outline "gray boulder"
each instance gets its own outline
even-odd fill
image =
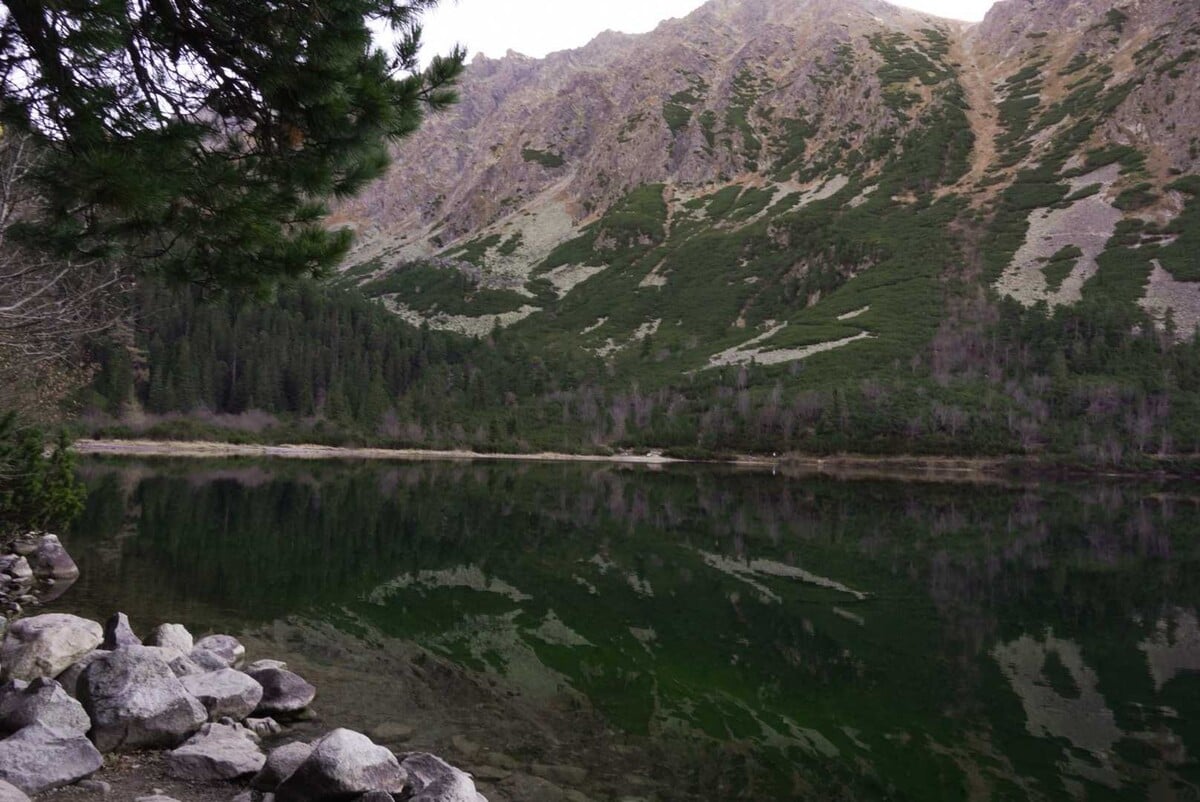
[[[35,576],[41,579],[52,579],[58,581],[68,581],[72,582],[78,578],[80,574],[78,567],[61,543],[58,537],[52,534],[46,534],[40,538],[36,548],[27,558]]]
[[[246,718],[244,722],[246,727],[261,737],[268,737],[280,734],[283,729],[281,725],[272,718],[267,717],[263,718]]]
[[[60,674],[56,678],[67,694],[77,699],[79,698],[79,681],[83,673],[91,663],[108,653],[98,649],[85,655]]]
[[[263,696],[263,686],[247,675],[233,669],[226,668],[213,672],[183,676],[179,681],[186,690],[203,704],[211,721],[227,716],[237,721],[243,720],[257,708]]]
[[[197,646],[189,653],[188,658],[204,672],[213,672],[231,668],[233,664],[222,656],[208,649]]]
[[[23,791],[6,781],[0,780],[0,802],[30,802],[29,798]]]
[[[440,758],[429,753],[412,753],[404,756],[401,765],[408,777],[412,794],[408,802],[478,802],[479,794],[470,775],[450,765]]]
[[[103,763],[101,755],[86,737],[78,733],[59,732],[39,724],[27,727],[0,742],[0,780],[4,780],[30,795],[74,783],[89,776],[99,770]]]
[[[336,729],[313,744],[312,753],[275,791],[278,802],[313,802],[358,796],[370,791],[401,792],[406,785],[406,775],[396,758],[389,750],[375,744],[364,735],[345,729]]]
[[[0,681],[11,679],[31,680],[40,677],[55,677],[99,645],[104,633],[98,623],[69,614],[44,614],[13,622],[0,648]]]
[[[260,659],[248,665],[244,670],[246,673],[253,674],[254,672],[269,669],[278,669],[285,670],[288,668],[287,663],[278,660],[268,659]]]
[[[80,698],[93,723],[92,737],[101,752],[155,747],[173,747],[196,731],[207,719],[207,712],[201,703],[189,693],[175,676],[158,650],[146,647],[129,647],[105,654],[85,669],[79,682]]]
[[[69,696],[57,681],[45,678],[40,678],[28,684],[12,681],[0,688],[0,733],[14,733],[26,727],[41,724],[62,733],[86,734],[91,726],[90,719],[80,703]]]
[[[270,752],[262,770],[251,780],[251,787],[257,790],[272,792],[285,780],[289,778],[312,753],[313,747],[309,744],[301,742],[295,742],[280,746]]]
[[[262,686],[264,693],[256,712],[261,715],[293,715],[299,713],[308,707],[315,697],[316,689],[296,674],[285,669],[267,668],[248,673],[249,675]]]
[[[178,802],[178,800],[157,792],[151,795],[136,798],[134,802]]]
[[[0,556],[0,574],[19,581],[32,580],[34,575],[31,567],[26,557],[14,554],[5,554]]]
[[[181,655],[188,655],[194,649],[194,639],[187,629],[179,624],[161,624],[151,632],[145,641],[145,645],[157,647],[173,651]]]
[[[226,665],[234,668],[243,662],[246,652],[245,647],[235,638],[229,635],[217,634],[207,636],[198,640],[195,645],[197,649],[203,649],[213,653],[225,661]]]
[[[182,745],[168,754],[166,760],[168,771],[174,778],[193,781],[229,780],[259,772],[265,764],[266,757],[259,748],[256,737],[240,725],[205,724],[199,732]]]
[[[133,631],[126,614],[118,612],[108,619],[104,626],[104,637],[100,648],[110,651],[129,646],[141,646],[142,642]]]

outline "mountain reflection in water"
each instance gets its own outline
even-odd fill
[[[238,635],[263,656],[280,654],[316,681],[324,724],[389,729],[400,746],[433,749],[473,771],[491,802],[584,799],[1193,799],[1200,798],[1200,498],[1177,488],[1090,484],[1029,487],[858,482],[688,466],[656,471],[606,465],[423,463],[404,465],[88,461],[83,470],[91,489],[86,514],[69,541],[84,576],[55,607],[99,617],[124,609],[141,630],[165,620]]]

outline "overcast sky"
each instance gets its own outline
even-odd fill
[[[650,31],[664,19],[684,16],[702,4],[705,0],[604,0],[600,2],[573,0],[442,0],[442,5],[426,16],[423,55],[427,57],[449,51],[455,43],[464,43],[470,56],[480,51],[497,58],[510,49],[539,58],[550,52],[582,46],[604,30],[611,29],[631,33]],[[992,0],[893,0],[896,4],[955,19],[980,20],[992,4]]]

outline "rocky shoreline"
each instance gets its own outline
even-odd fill
[[[316,689],[280,661],[261,659],[248,663],[244,646],[232,635],[212,634],[197,639],[180,624],[162,624],[140,639],[123,613],[116,613],[104,624],[61,612],[17,618],[30,608],[61,595],[80,572],[55,535],[30,534],[17,539],[0,558],[0,602],[6,615],[0,626],[0,802],[28,802],[28,798],[69,786],[103,794],[111,791],[109,784],[92,778],[110,761],[126,755],[151,755],[162,762],[167,777],[185,782],[227,783],[232,802],[318,802],[361,799],[371,802],[485,802],[471,776],[431,753],[395,753],[362,734],[340,727],[308,741],[287,738],[290,724],[311,718]],[[135,799],[139,802],[175,802],[158,791]]]

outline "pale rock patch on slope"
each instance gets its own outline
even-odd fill
[[[474,337],[484,337],[498,328],[506,328],[541,311],[540,307],[525,305],[514,311],[482,316],[453,315],[435,312],[431,313],[422,313],[401,302],[394,294],[380,299],[388,310],[416,328],[427,323],[434,330],[449,331]]]
[[[607,265],[572,265],[568,264],[553,269],[542,275],[549,280],[559,298],[565,297],[572,289],[607,269]]]
[[[872,306],[868,305],[859,309],[847,312],[836,317],[838,321],[844,321],[854,319],[870,311]]]
[[[805,360],[817,354],[841,348],[862,340],[874,339],[876,335],[866,331],[849,337],[800,347],[769,350],[757,347],[786,328],[787,323],[774,326],[763,333],[743,343],[711,356],[706,369],[748,364],[773,365]]]
[[[587,335],[601,328],[608,322],[609,318],[605,316],[597,319],[595,323],[583,329],[580,333],[582,335]]]
[[[646,276],[639,284],[639,288],[660,288],[668,285],[668,277],[658,271],[665,265],[665,259],[657,264]]]
[[[1200,282],[1184,282],[1176,280],[1161,264],[1157,259],[1152,261],[1153,268],[1145,295],[1139,303],[1156,321],[1160,327],[1164,326],[1169,311],[1176,330],[1176,339],[1180,341],[1191,338],[1200,325]]]
[[[745,561],[737,560],[721,555],[704,552],[699,554],[707,565],[748,585],[758,592],[763,601],[767,603],[782,603],[781,597],[766,586],[761,580],[766,577],[783,578],[850,595],[860,601],[867,599],[869,594],[849,587],[835,580],[812,573],[803,569],[774,561],[760,559]]]
[[[1154,635],[1141,642],[1138,647],[1146,656],[1150,674],[1154,682],[1156,691],[1160,691],[1169,682],[1182,673],[1200,672],[1200,622],[1195,611],[1176,610],[1173,623],[1165,618],[1158,621]]]
[[[1106,199],[1106,194],[1120,175],[1120,165],[1113,164],[1070,180],[1070,194],[1094,184],[1101,184],[1101,191],[1061,209],[1038,209],[1031,212],[1026,239],[997,283],[997,290],[1029,307],[1043,300],[1051,307],[1076,303],[1082,298],[1082,287],[1098,270],[1097,259],[1103,252],[1123,214]],[[1050,258],[1067,246],[1079,247],[1082,255],[1057,291],[1051,291],[1042,268]]]
[[[560,198],[563,184],[554,186],[523,207],[521,212],[508,218],[497,226],[482,231],[478,236],[498,234],[505,240],[519,233],[522,239],[511,254],[500,254],[498,244],[484,254],[487,272],[507,275],[527,280],[533,267],[545,260],[557,246],[578,235],[578,229],[565,201]]]
[[[856,196],[847,203],[850,208],[856,208],[866,203],[870,195],[879,189],[877,184],[865,188]]]
[[[611,338],[602,346],[593,351],[602,358],[606,358],[634,344],[642,341],[656,334],[662,323],[662,319],[656,319],[642,324],[638,329],[633,332],[629,339],[622,343],[617,343]]]
[[[468,565],[442,570],[427,570],[398,577],[377,587],[369,593],[368,599],[372,604],[381,605],[400,592],[411,589],[468,589],[474,591],[499,595],[518,603],[530,600],[534,597],[497,578],[488,578],[478,566]]]
[[[775,200],[780,200],[794,194],[800,194],[800,198],[794,208],[803,208],[815,202],[828,199],[846,187],[850,181],[847,176],[840,174],[828,179],[816,182],[800,183],[789,181],[778,184]],[[867,190],[863,194],[870,194]]]

